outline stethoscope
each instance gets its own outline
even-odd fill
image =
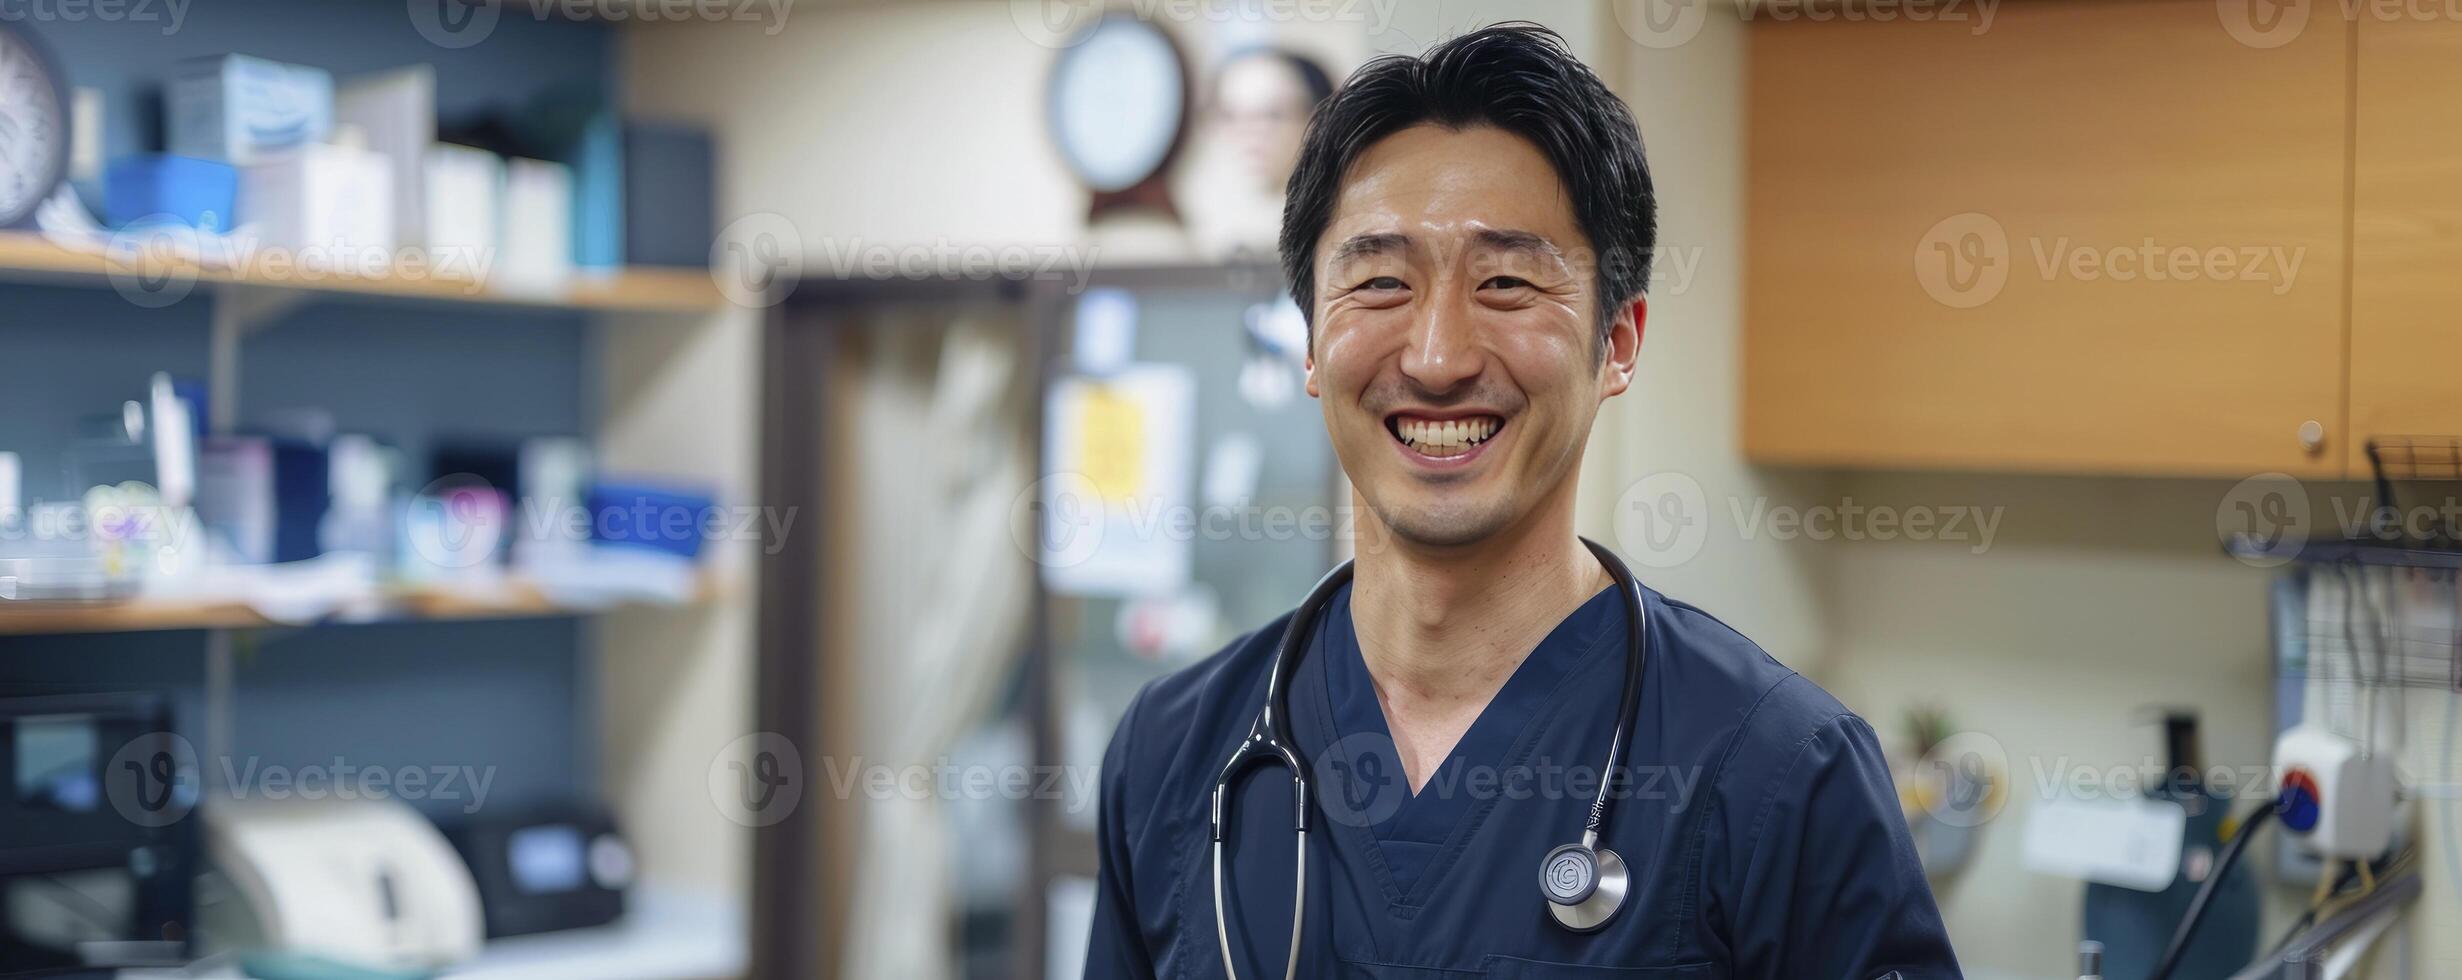
[[[1279,764],[1291,772],[1296,803],[1294,821],[1298,844],[1286,980],[1294,979],[1303,936],[1311,780],[1295,751],[1286,716],[1288,687],[1318,618],[1337,590],[1352,579],[1352,564],[1346,561],[1320,580],[1290,620],[1279,642],[1261,714],[1220,772],[1211,800],[1212,882],[1218,943],[1229,979],[1237,980],[1225,917],[1224,864],[1228,806],[1233,781],[1253,765]],[[1557,846],[1546,855],[1540,870],[1540,890],[1550,914],[1564,928],[1585,933],[1600,929],[1619,909],[1629,889],[1629,868],[1619,855],[1598,845],[1614,779],[1603,777],[1596,799],[1591,803],[1580,841]],[[1615,774],[1631,737],[1648,651],[1644,595],[1623,562],[1601,544],[1581,539],[1610,574],[1624,598],[1628,632],[1625,685],[1604,773]]]

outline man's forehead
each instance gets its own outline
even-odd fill
[[[1551,163],[1535,145],[1514,134],[1487,125],[1458,129],[1421,124],[1387,136],[1369,147],[1346,172],[1319,247],[1321,255],[1354,236],[1384,233],[1401,234],[1414,243],[1449,240],[1464,244],[1501,244],[1493,233],[1504,230],[1535,236],[1556,250],[1570,250],[1584,245],[1570,200]]]

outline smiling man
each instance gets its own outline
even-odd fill
[[[1630,387],[1643,335],[1655,202],[1638,132],[1625,106],[1545,29],[1507,24],[1364,67],[1317,112],[1290,183],[1280,246],[1287,279],[1311,326],[1307,384],[1361,509],[1359,554],[1294,612],[1142,691],[1126,713],[1105,760],[1100,818],[1100,884],[1086,972],[1089,977],[1947,977],[1958,973],[1871,727],[1707,613],[1632,582],[1615,556],[1576,537],[1573,506],[1583,452],[1600,405]]]

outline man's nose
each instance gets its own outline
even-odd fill
[[[1428,391],[1445,392],[1480,373],[1482,359],[1474,341],[1475,326],[1466,289],[1440,287],[1429,303],[1423,305],[1401,359],[1400,370]]]

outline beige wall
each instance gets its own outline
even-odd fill
[[[1988,827],[1974,864],[1939,893],[1953,937],[1974,976],[2069,977],[2082,888],[2022,871],[2017,849],[2039,766],[2133,764],[2161,751],[2158,729],[2141,722],[2146,705],[2191,704],[2203,712],[2209,761],[2261,762],[2271,745],[2264,573],[2221,558],[2212,535],[2214,507],[2228,486],[2203,482],[1787,472],[1746,465],[1738,449],[1743,213],[1743,24],[1713,15],[1688,42],[1664,49],[1635,43],[1606,6],[1555,0],[1414,6],[1376,33],[1323,25],[1289,29],[1342,58],[1419,49],[1441,35],[1491,20],[1526,16],[1560,28],[1634,106],[1650,148],[1670,260],[1690,263],[1689,279],[1656,283],[1638,383],[1602,415],[1584,474],[1584,532],[1612,541],[1622,492],[1651,474],[1680,473],[1703,489],[1710,529],[1698,554],[1644,575],[1654,586],[1711,610],[1838,693],[1904,754],[1902,712],[1919,704],[1946,707],[1959,726],[1993,735],[2008,753],[2017,790],[2006,813]],[[725,24],[662,28],[629,37],[627,90],[638,113],[709,121],[724,141],[725,212],[786,215],[802,233],[879,243],[1036,244],[1084,241],[1083,198],[1047,147],[1039,100],[1051,51],[1022,41],[1004,3],[801,5],[777,39]],[[1782,541],[1738,527],[1735,508],[1852,503],[2001,509],[1997,539],[1979,556],[1968,542]],[[1109,265],[1185,259],[1190,248],[1168,233],[1097,234]],[[2448,933],[2427,940],[2428,975],[2462,975],[2462,938]],[[2414,710],[2413,773],[2428,764],[2442,705]],[[2432,868],[2429,914],[2454,921],[2450,885]],[[2273,930],[2297,896],[2269,887]]]
[[[1800,506],[1819,499],[1826,475],[1771,473],[1747,467],[1741,457],[1738,389],[1742,307],[1743,39],[1740,21],[1711,17],[1687,44],[1652,50],[1630,43],[1613,17],[1601,13],[1592,29],[1593,60],[1632,107],[1645,140],[1660,208],[1660,242],[1637,376],[1631,389],[1602,410],[1585,463],[1582,499],[1584,532],[1605,541],[1616,540],[1622,506],[1653,506],[1655,498],[1628,499],[1629,487],[1654,496],[1662,487],[1641,481],[1668,476],[1700,489],[1709,512],[1690,515],[1709,524],[1697,551],[1666,554],[1665,567],[1642,568],[1642,577],[1655,588],[1716,614],[1796,669],[1812,672],[1827,655],[1823,569],[1816,552],[1765,539],[1749,541],[1732,532],[1730,503]],[[1637,559],[1651,551],[1641,541],[1618,541],[1620,550]]]

